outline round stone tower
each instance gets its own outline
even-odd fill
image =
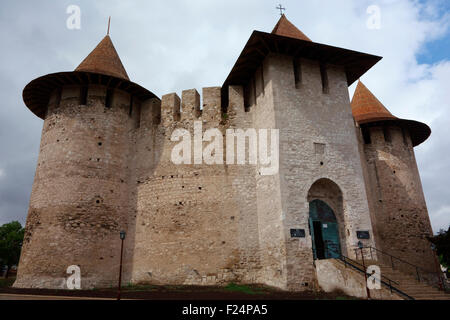
[[[361,132],[360,140],[367,192],[369,197],[369,204],[376,243],[378,249],[430,271],[434,271],[434,259],[427,236],[432,236],[432,230],[428,214],[414,152],[414,147],[425,141],[432,132],[426,124],[417,121],[400,119],[392,115],[374,95],[365,87],[363,83],[359,82],[351,103],[354,117],[360,128]],[[405,264],[399,264],[398,267],[411,268]],[[387,258],[387,255],[378,255],[382,258]],[[414,268],[408,271],[415,272]]]
[[[118,276],[120,256],[120,230],[127,230],[131,216],[135,215],[132,197],[130,162],[134,145],[134,130],[139,126],[140,102],[157,97],[153,93],[130,81],[108,34],[74,71],[49,74],[31,81],[23,91],[24,102],[33,113],[44,120],[39,157],[30,201],[24,242],[15,287],[64,288],[68,277],[67,268],[72,265],[79,266],[81,273],[81,288],[116,285]]]

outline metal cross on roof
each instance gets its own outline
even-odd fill
[[[107,35],[109,35],[110,31],[110,26],[111,16],[109,16],[108,22]]]
[[[277,8],[276,6],[276,9],[280,10],[280,15],[283,15],[283,10],[286,10],[280,3]]]

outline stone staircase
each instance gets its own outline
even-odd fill
[[[365,261],[365,266],[374,265],[378,265],[380,268],[382,276],[390,279],[397,282],[398,285],[392,284],[397,288],[417,300],[450,300],[450,294],[440,290],[430,285],[425,282],[419,282],[414,276],[398,270],[392,268],[392,267],[379,262],[380,261],[372,261]],[[362,263],[362,261],[358,261],[358,262]]]

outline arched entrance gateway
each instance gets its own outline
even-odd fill
[[[338,258],[342,252],[341,239],[345,234],[343,215],[343,203],[341,190],[334,182],[328,179],[318,179],[311,187],[308,193],[309,211],[309,229],[311,237],[314,259],[325,259]],[[345,241],[342,242],[345,246]]]

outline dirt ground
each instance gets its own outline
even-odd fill
[[[357,299],[340,292],[335,292],[329,293],[312,291],[298,292],[288,292],[263,286],[253,285],[242,285],[230,284],[224,287],[202,286],[156,286],[152,285],[132,286],[127,286],[121,289],[121,299],[167,300],[352,300]],[[116,298],[118,294],[117,288],[82,290],[65,290],[43,289],[20,289],[11,287],[13,281],[9,279],[8,284],[0,285],[0,293],[30,295],[61,296],[100,298]]]

